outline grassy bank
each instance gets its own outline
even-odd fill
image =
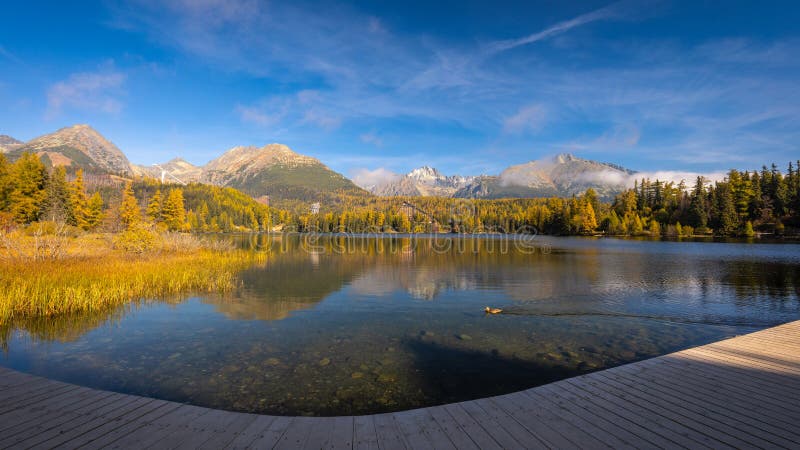
[[[168,297],[190,292],[221,292],[233,288],[237,283],[236,272],[258,261],[260,256],[186,235],[169,235],[151,234],[145,248],[134,246],[136,252],[120,240],[120,236],[104,235],[67,236],[57,234],[37,236],[18,233],[10,236],[3,236],[3,247],[0,259],[0,324],[16,319],[36,317],[48,317],[67,313],[99,311],[138,300]]]

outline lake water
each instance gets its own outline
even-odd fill
[[[756,244],[640,241],[609,239],[535,237],[518,241],[505,238],[288,236],[235,237],[240,245],[270,254],[265,263],[240,273],[241,287],[225,296],[193,295],[178,299],[157,299],[103,313],[15,323],[1,333],[3,349],[0,365],[86,386],[230,410],[287,415],[342,415],[393,411],[502,394],[599,369],[648,358],[800,318],[800,246],[789,244]],[[503,308],[502,314],[485,315],[485,306]]]

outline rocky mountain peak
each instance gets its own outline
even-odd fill
[[[554,159],[556,163],[560,164],[564,164],[580,160],[580,158],[575,157],[573,154],[569,153],[561,153],[563,154],[558,154]]]
[[[55,132],[36,138],[17,148],[17,151],[29,151],[49,160],[52,165],[61,165],[92,170],[100,170],[118,173],[132,173],[132,167],[125,155],[112,143],[90,126],[85,124],[80,124],[60,129]]]
[[[411,171],[406,175],[410,178],[421,180],[427,179],[432,180],[439,179],[444,177],[437,169],[429,166],[422,166]]]

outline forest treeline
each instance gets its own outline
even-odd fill
[[[259,203],[250,197],[234,189],[199,184],[181,185],[162,184],[155,180],[147,179],[133,181],[119,178],[116,183],[88,187],[81,170],[69,176],[64,167],[56,167],[49,170],[36,155],[26,153],[12,164],[0,153],[0,228],[42,221],[64,223],[86,231],[118,232],[136,225],[149,225],[164,231],[198,231],[203,232],[266,231],[274,224],[287,220],[288,215]]]
[[[792,162],[784,174],[774,164],[759,171],[730,171],[724,180],[710,183],[702,178],[694,179],[692,185],[648,179],[637,180],[634,187],[618,194],[612,202],[601,202],[592,189],[571,198],[503,199],[462,199],[431,197],[411,197],[341,196],[329,204],[320,204],[318,210],[307,203],[299,203],[290,211],[269,207],[234,189],[193,183],[188,185],[162,184],[153,179],[121,180],[117,184],[87,187],[81,172],[69,177],[62,166],[48,170],[36,155],[24,154],[12,165],[0,153],[0,224],[26,224],[39,221],[60,221],[84,230],[120,231],[137,224],[146,224],[162,230],[204,232],[264,231],[278,229],[305,232],[461,232],[540,233],[562,235],[592,234],[670,236],[713,235],[726,236],[751,236],[757,233],[796,234],[800,224],[800,172]]]
[[[795,165],[790,163],[785,175],[774,165],[755,171],[730,171],[724,180],[711,183],[698,177],[692,185],[648,179],[637,180],[634,187],[618,194],[611,203],[601,202],[594,190],[589,189],[583,195],[570,198],[558,198],[474,200],[430,197],[377,197],[343,200],[328,211],[321,205],[319,213],[301,213],[292,216],[293,225],[298,231],[349,232],[390,231],[407,232],[429,232],[433,231],[526,233],[533,231],[546,234],[567,235],[589,234],[671,236],[713,235],[724,236],[752,236],[756,233],[785,234],[788,228],[794,235],[800,227],[800,173]]]

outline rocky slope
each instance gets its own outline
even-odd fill
[[[204,168],[195,165],[181,158],[176,158],[164,163],[151,166],[133,165],[134,174],[140,176],[145,176],[160,179],[162,175],[162,168],[167,171],[170,175],[166,175],[165,180],[175,181],[177,179],[186,183],[199,182]]]
[[[211,161],[204,167],[200,178],[200,182],[236,188],[255,197],[268,195],[273,199],[317,200],[324,201],[329,199],[336,193],[345,193],[353,195],[364,195],[368,193],[354,184],[349,179],[325,166],[317,159],[299,154],[282,144],[271,144],[260,148],[252,146],[232,148],[216,159]]]
[[[437,196],[450,197],[460,189],[464,188],[474,181],[477,177],[456,175],[452,176],[446,176],[440,173],[437,169],[427,166],[423,166],[412,171],[396,180],[391,181],[374,186],[369,190],[374,194],[382,196]]]
[[[15,149],[23,145],[24,143],[10,136],[6,135],[0,135],[0,153],[6,153]]]
[[[76,125],[69,127],[63,128],[53,133],[36,138],[10,151],[9,155],[12,159],[24,152],[31,152],[36,154],[47,164],[51,166],[66,166],[70,169],[82,169],[92,172],[106,172],[122,174],[133,174],[131,165],[126,157],[117,147],[88,125]]]

